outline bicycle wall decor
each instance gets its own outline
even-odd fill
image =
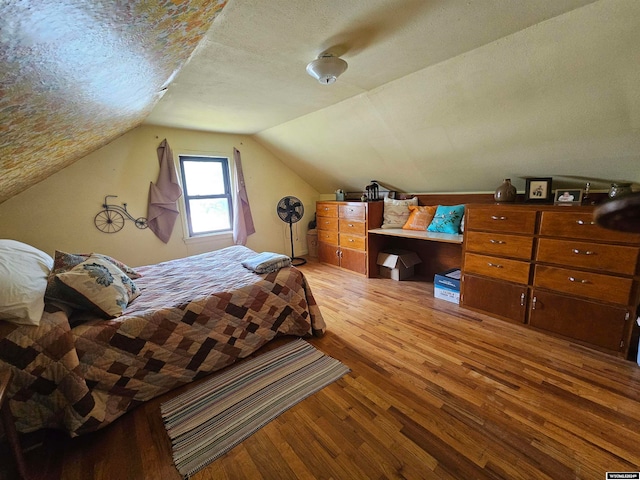
[[[127,211],[127,204],[123,202],[122,206],[107,203],[109,198],[117,198],[117,195],[106,195],[102,207],[105,209],[98,212],[94,219],[94,223],[97,229],[105,233],[115,233],[119,231],[124,227],[125,219],[128,219],[134,222],[135,226],[140,229],[144,229],[148,227],[147,218],[143,217],[135,218]]]

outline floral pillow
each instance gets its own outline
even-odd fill
[[[134,280],[141,277],[142,275],[122,262],[114,258],[107,255],[96,253],[89,253],[73,254],[55,250],[53,269],[54,273],[58,273],[69,270],[87,259],[92,255],[99,256],[111,262],[124,272],[125,272],[130,279]]]
[[[384,204],[383,223],[381,228],[402,228],[407,221],[410,215],[409,206],[412,205],[418,205],[418,197],[415,197],[411,199],[402,200],[390,199],[386,196],[384,199]]]
[[[446,206],[439,205],[433,219],[427,229],[426,231],[455,234],[459,234],[461,222],[464,214],[464,205]]]
[[[118,317],[123,313],[130,301],[140,295],[140,291],[133,281],[119,268],[101,255],[91,255],[88,259],[72,268],[71,270],[57,274],[56,278],[65,293],[73,302],[97,313],[111,318]]]
[[[408,220],[402,228],[408,230],[426,231],[433,218],[437,208],[436,206],[419,206],[411,205],[407,208],[411,211]]]
[[[129,278],[133,280],[141,277],[141,275],[133,269],[125,264],[107,255],[91,253],[87,254],[76,254],[68,253],[56,250],[54,256],[54,264],[48,278],[45,296],[48,300],[58,302],[78,308],[85,308],[85,305],[79,305],[73,302],[72,298],[65,294],[65,289],[60,287],[60,283],[56,281],[56,276],[61,273],[67,272],[88,259],[90,256],[95,255],[107,260],[125,273]]]

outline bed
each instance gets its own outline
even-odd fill
[[[241,264],[257,254],[244,246],[235,246],[213,252],[131,269],[132,285],[137,291],[131,300],[122,305],[122,313],[109,319],[83,308],[53,301],[45,302],[44,311],[37,325],[22,325],[0,320],[0,367],[13,369],[14,380],[9,391],[10,404],[19,432],[29,432],[44,428],[63,429],[73,437],[102,428],[138,405],[165,392],[209,374],[249,355],[274,338],[285,335],[304,337],[324,334],[324,321],[303,273],[295,267],[280,268],[271,273],[257,274]],[[123,263],[121,272],[127,272]]]

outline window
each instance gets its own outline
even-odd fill
[[[190,237],[212,233],[230,231],[232,227],[232,202],[229,175],[229,162],[227,158],[213,157],[180,156],[180,162],[188,228]]]

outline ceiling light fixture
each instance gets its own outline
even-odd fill
[[[309,63],[306,68],[308,74],[315,78],[323,85],[329,85],[335,82],[338,76],[342,74],[347,68],[347,62],[340,58],[330,53],[323,53],[315,60]]]

